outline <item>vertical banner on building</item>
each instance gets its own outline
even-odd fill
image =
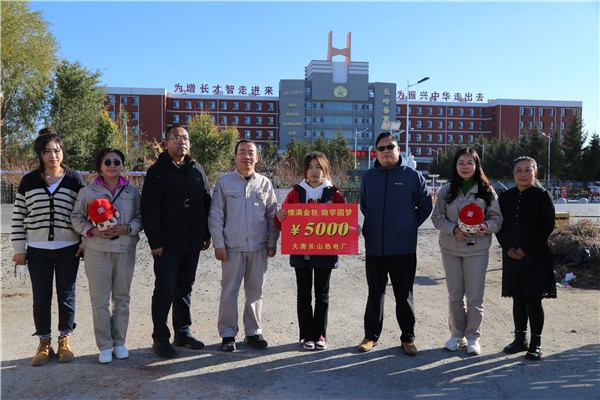
[[[567,196],[567,186],[561,186],[561,198],[565,198],[566,200]]]
[[[358,237],[356,230],[358,223],[358,204],[284,204],[283,208],[287,209],[287,215],[282,222],[282,254],[319,255],[358,255]]]

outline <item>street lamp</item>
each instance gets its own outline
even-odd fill
[[[373,146],[369,146],[368,149],[369,147],[368,162],[368,168],[366,169],[369,169],[371,165],[371,153]]]
[[[370,128],[365,128],[361,130],[360,131],[356,130],[355,129],[354,140],[354,169],[357,169],[357,142],[358,134],[363,132],[369,129]]]
[[[485,151],[485,145],[482,143],[475,142],[472,144],[474,144],[478,145],[482,147],[482,153],[481,162],[482,166],[483,166]]]
[[[408,164],[409,147],[407,146],[409,145],[408,138],[408,134],[410,126],[409,121],[409,108],[410,110],[409,103],[410,97],[408,91],[409,88],[417,85],[429,79],[429,77],[424,77],[416,83],[411,85],[408,79],[407,80],[407,86],[405,89],[406,94],[407,92],[406,100],[407,98],[406,106],[407,104],[406,115],[406,158]]]
[[[548,158],[547,177],[547,185],[548,185],[547,189],[550,189],[550,152],[551,148],[550,145],[552,141],[550,134],[547,135],[542,132],[537,132],[539,133],[548,139]]]
[[[436,153],[436,163],[438,166],[439,169],[439,151],[437,150],[432,149],[430,150]]]

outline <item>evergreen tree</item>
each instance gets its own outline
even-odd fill
[[[593,133],[588,144],[584,149],[583,152],[582,162],[583,176],[584,179],[595,182],[600,181],[600,137],[597,133]]]
[[[575,181],[581,178],[583,174],[582,157],[584,143],[586,142],[587,134],[583,132],[583,126],[581,118],[579,115],[574,115],[569,122],[563,137],[564,152],[565,156],[564,165],[564,178]]]

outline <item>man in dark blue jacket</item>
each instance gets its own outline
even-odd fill
[[[369,351],[376,345],[382,330],[385,292],[389,274],[396,300],[396,316],[402,332],[401,343],[405,354],[413,356],[417,354],[414,332],[415,321],[413,299],[413,286],[416,270],[416,251],[418,228],[428,217],[432,210],[432,202],[426,182],[421,173],[402,165],[397,139],[391,133],[385,132],[379,135],[376,141],[377,159],[374,165],[362,178],[360,192],[360,208],[365,218],[362,231],[365,238],[366,250],[366,272],[368,287],[368,297],[364,319],[365,337],[357,349],[361,352]]]

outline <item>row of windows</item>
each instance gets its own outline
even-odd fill
[[[542,130],[546,128],[545,127],[544,121],[539,121],[537,124],[538,129]],[[552,130],[555,129],[555,125],[554,121],[550,121],[548,125],[548,129]],[[533,121],[529,121],[527,125],[529,127],[526,129],[533,129],[534,127],[534,123]],[[520,121],[519,125],[520,129],[524,129],[525,127],[525,123],[524,121]],[[560,125],[560,129],[563,130],[565,129],[565,122],[561,122]]]
[[[139,96],[122,96],[121,95],[120,100],[121,105],[128,105],[129,99],[131,99],[130,104],[135,106],[139,105]],[[114,95],[111,95],[107,96],[107,101],[109,105],[114,105],[115,103],[115,97]]]
[[[312,93],[312,88],[310,87],[305,87],[305,95],[309,97],[310,97],[311,93]],[[374,89],[370,88],[369,88],[368,92],[369,98],[373,98],[375,95]]]
[[[464,129],[465,129],[465,125],[464,121],[447,121],[448,129]],[[429,120],[425,123],[426,129],[434,129],[434,121]],[[468,121],[467,125],[469,130],[474,130],[476,121]],[[416,128],[420,129],[424,128],[423,120],[416,120]],[[441,121],[437,121],[437,129],[444,129],[444,121],[439,120]],[[477,124],[479,131],[484,129],[484,121],[478,121]],[[413,122],[412,119],[409,123],[410,128],[413,128]]]
[[[522,116],[526,114],[526,111],[529,116],[534,116],[535,112],[535,107],[521,107],[520,110],[520,115]],[[550,108],[548,109],[549,113],[549,116],[555,116],[556,110],[555,108]],[[540,107],[539,110],[539,115],[543,117],[545,113],[545,109]],[[561,117],[565,117],[567,109],[563,108],[561,110]],[[577,113],[577,109],[572,109],[572,111],[573,115]]]
[[[455,136],[457,139],[457,143],[463,143],[464,141],[465,135],[461,134],[456,135],[452,134],[447,134],[447,143],[455,143]],[[417,133],[415,136],[416,142],[423,142],[423,134]],[[437,143],[444,143],[444,134],[437,134]],[[426,142],[433,142],[434,134],[426,134]],[[474,140],[474,135],[467,135],[468,140],[471,144]],[[409,132],[408,141],[412,141],[413,134]]]
[[[256,130],[255,133],[255,138],[258,139],[262,139],[263,137],[263,131],[261,130]],[[251,130],[245,130],[244,133],[244,138],[247,139],[251,139]],[[267,138],[270,139],[274,139],[274,131],[272,130],[268,130],[267,133]],[[259,145],[259,150],[261,149]]]
[[[336,132],[335,130],[304,130],[304,137],[322,137],[333,138]],[[373,133],[369,131],[363,131],[365,132],[360,132],[359,137],[363,139],[373,139]],[[350,132],[345,133],[346,137],[354,135]]]
[[[138,121],[139,119],[139,112],[132,112],[131,114],[131,118],[130,120],[134,121]],[[115,113],[114,111],[110,111],[109,114],[110,118],[114,120],[115,120]],[[123,119],[127,119],[129,116],[127,112],[123,112],[122,116],[120,117]]]
[[[426,107],[426,115],[433,116],[434,114],[434,107]],[[420,106],[416,106],[416,115],[424,115],[423,112],[424,107]],[[464,107],[457,108],[458,112],[457,116],[466,116]],[[444,116],[444,107],[437,107],[437,116]],[[454,107],[448,107],[448,116],[455,116],[455,111]],[[468,108],[468,116],[474,117],[476,113],[474,108]],[[478,114],[479,118],[484,116],[484,108],[479,108]],[[396,113],[401,115],[402,106],[396,106]],[[409,105],[409,115],[413,115],[413,107]]]
[[[305,109],[329,110],[342,111],[352,111],[353,109],[359,111],[373,111],[373,103],[358,103],[336,102],[320,102],[316,101],[314,102],[306,101],[304,105]]]
[[[219,104],[220,104],[220,110],[224,111],[228,110],[229,102],[221,100]],[[231,109],[235,111],[240,109],[240,101],[231,101]],[[216,110],[216,100],[208,100],[208,110]],[[243,105],[246,112],[252,110],[252,102],[246,100]],[[196,109],[204,109],[204,100],[196,100]],[[255,102],[255,111],[263,111],[263,102]],[[267,102],[267,111],[275,111],[275,102]],[[180,100],[173,100],[172,105],[173,109],[180,109]],[[192,109],[192,100],[185,100],[185,109],[190,110]]]
[[[219,121],[221,125],[226,125],[229,123],[228,119],[230,119],[232,125],[240,125],[240,116],[233,116],[221,115]],[[255,125],[263,125],[265,119],[261,116],[254,116]],[[244,116],[244,125],[252,125],[252,116]],[[172,117],[174,125],[180,123],[180,116],[175,113]],[[267,125],[274,125],[274,116],[267,116],[266,119]],[[185,124],[190,123],[191,119],[191,115],[187,113],[184,117]],[[216,122],[214,114],[211,117],[211,122],[214,123]]]

